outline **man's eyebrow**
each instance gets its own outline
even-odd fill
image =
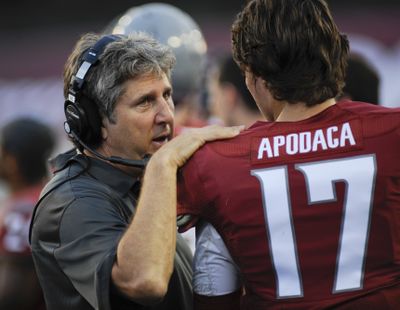
[[[147,92],[149,93],[145,93],[141,95],[133,100],[135,102],[139,102],[146,99],[146,98],[151,97],[153,96],[153,92]]]
[[[147,98],[148,97],[156,97],[156,92],[155,90],[151,90],[149,91],[141,94],[140,93],[138,97],[133,99],[132,102],[139,102]],[[165,86],[162,92],[164,94],[166,92],[173,92],[173,90],[172,86]]]
[[[172,91],[172,86],[166,86],[164,90],[164,92],[167,91]]]
[[[132,102],[139,102],[147,98],[147,97],[151,97],[155,96],[155,92],[153,90],[149,90],[151,91],[141,93],[141,95],[139,92],[139,96],[134,98],[133,98]]]

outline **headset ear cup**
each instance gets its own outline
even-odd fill
[[[101,130],[102,126],[102,117],[95,102],[91,100],[82,93],[82,88],[85,83],[85,77],[91,67],[96,65],[99,61],[99,58],[107,44],[120,39],[120,37],[115,35],[108,35],[103,37],[93,46],[84,53],[82,61],[76,75],[71,78],[70,86],[68,92],[67,99],[64,104],[64,110],[66,118],[65,127],[65,131],[71,136],[72,131],[78,139],[92,147],[96,147],[100,145],[102,140]]]
[[[66,100],[64,106],[64,110],[66,118],[69,128],[69,130],[74,132],[78,137],[82,139],[83,137],[83,133],[84,133],[87,126],[85,126],[85,114],[83,110],[79,105],[68,100]]]
[[[93,146],[97,146],[101,143],[102,139],[101,133],[102,121],[97,105],[91,100],[84,96],[81,97],[79,106],[82,107],[83,112],[85,121],[84,120],[85,127],[85,131],[81,134],[83,134],[84,141]]]
[[[90,145],[94,146],[98,146],[101,141],[101,133],[102,121],[100,115],[94,102],[83,96],[82,97],[79,102],[74,103],[69,100],[65,101],[64,109],[67,123],[69,127],[69,130],[74,132],[82,141]]]

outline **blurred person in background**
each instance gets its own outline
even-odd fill
[[[201,30],[197,23],[190,15],[178,8],[169,4],[163,3],[150,3],[139,6],[132,7],[119,16],[106,27],[104,33],[121,34],[128,34],[139,31],[147,33],[161,43],[170,47],[176,57],[176,65],[172,73],[173,97],[175,105],[175,134],[179,134],[184,129],[190,127],[201,127],[207,125],[207,113],[204,102],[204,93],[207,58],[207,45]]]
[[[51,128],[35,120],[28,118],[19,118],[9,123],[2,128],[0,134],[0,176],[8,187],[9,195],[0,202],[0,309],[44,309],[44,302],[41,289],[36,275],[31,255],[31,251],[28,239],[29,225],[32,213],[41,191],[48,178],[48,170],[47,161],[55,146],[55,140]]]
[[[244,76],[240,69],[231,56],[226,55],[218,61],[216,62],[215,67],[212,71],[208,85],[210,97],[209,98],[209,104],[212,116],[222,121],[226,126],[241,125],[248,127],[257,121],[263,119],[261,114],[254,100],[246,86]]]
[[[346,70],[345,85],[343,89],[343,94],[337,99],[349,99],[349,100],[365,102],[379,105],[379,95],[380,79],[378,71],[373,66],[364,56],[355,53],[351,53],[348,60],[348,65]]]

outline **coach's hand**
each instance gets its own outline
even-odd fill
[[[192,128],[188,129],[183,133],[173,139],[159,149],[152,157],[152,159],[161,161],[166,165],[177,168],[181,167],[191,156],[195,151],[208,141],[231,138],[239,134],[244,128],[244,126],[224,127],[216,125],[212,125],[201,128]]]

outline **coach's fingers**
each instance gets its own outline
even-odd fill
[[[197,149],[201,147],[205,142],[214,140],[231,138],[239,134],[244,128],[244,126],[223,127],[217,125],[207,126],[207,127],[191,129],[173,139],[158,150],[153,156],[175,167],[179,167],[183,165]]]
[[[194,152],[208,141],[231,138],[237,135],[242,131],[244,127],[242,126],[224,127],[215,125],[194,129],[183,134],[182,137],[178,136],[177,141],[175,157],[175,162],[178,167],[182,166],[190,157]]]

